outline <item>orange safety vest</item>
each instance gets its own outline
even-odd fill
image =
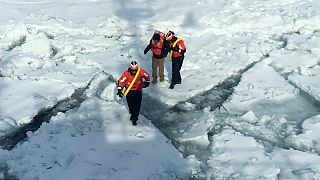
[[[154,33],[155,34],[159,34],[160,36],[160,37],[159,41],[156,41],[152,39],[152,47],[151,51],[156,55],[161,55],[162,48],[164,43],[165,35],[165,33],[161,32],[156,30]]]
[[[144,83],[142,82],[142,78],[146,80],[146,81],[150,81],[150,77],[148,73],[145,70],[141,69],[134,83],[133,80],[135,77],[135,75],[132,75],[128,70],[124,71],[124,72],[120,78],[119,77],[118,83],[118,87],[123,87],[124,83],[126,88],[127,88],[133,83],[132,87],[129,89],[134,90],[140,90],[144,87]]]
[[[184,39],[178,38],[177,39],[175,42],[171,42],[170,44],[170,48],[171,47],[173,48],[177,46],[178,48],[182,50],[186,50],[186,47],[183,40]],[[184,55],[179,52],[174,51],[170,51],[170,55],[171,59],[173,57],[180,57]]]

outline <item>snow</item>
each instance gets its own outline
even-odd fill
[[[318,115],[304,121],[302,125],[302,133],[297,135],[293,135],[288,138],[288,139],[293,146],[299,149],[304,149],[308,151],[315,152],[319,153],[320,151],[319,141],[320,125],[320,116]]]
[[[281,104],[289,99],[293,99],[296,95],[295,88],[289,84],[275,71],[271,67],[264,63],[259,63],[254,67],[245,73],[244,73],[238,86],[235,88],[234,92],[229,101],[224,104],[224,108],[225,106],[229,112],[234,112],[239,113],[251,110],[256,113],[260,109],[254,110],[255,107],[259,108],[262,107],[260,111],[268,105],[272,103],[277,104]],[[264,104],[267,100],[268,102],[266,105]],[[263,111],[267,110],[265,109]]]
[[[0,88],[1,86],[0,95],[0,114],[2,118],[0,122],[7,126],[0,126],[1,132],[9,132],[13,128],[29,122],[31,121],[33,117],[37,114],[39,110],[51,107],[61,100],[71,95],[74,91],[74,87],[66,83],[62,82],[45,79],[24,79],[26,80],[11,79],[7,78],[0,81]]]
[[[65,114],[61,113],[51,119],[50,123],[44,123],[36,133],[28,133],[28,142],[20,145],[12,151],[11,157],[8,163],[10,167],[15,167],[12,173],[16,174],[19,179],[103,179],[107,177],[110,179],[125,179],[129,177],[132,179],[168,179],[185,178],[190,170],[188,163],[182,156],[160,132],[146,119],[141,116],[137,127],[133,127],[128,119],[127,109],[121,104],[114,102],[108,102],[93,97],[86,100],[77,110],[73,110]],[[181,169],[178,172],[173,170]]]
[[[313,66],[317,65],[318,61],[318,59],[317,58],[312,56],[313,55],[307,55],[296,52],[288,54],[289,55],[285,54],[286,52],[279,57],[275,57],[271,56],[270,60],[272,61],[272,65],[282,73],[282,74],[295,72],[300,74],[303,75],[308,75],[308,69]]]
[[[313,97],[317,100],[319,101],[320,99],[319,95],[320,89],[319,83],[318,83],[320,79],[320,75],[310,75],[312,76],[304,75],[291,75],[293,76],[289,76],[289,80],[295,84],[299,87],[304,91],[311,95]]]
[[[251,137],[246,137],[238,133],[231,130],[225,130],[219,134],[214,136],[212,141],[211,148],[212,155],[208,161],[209,167],[211,168],[211,172],[210,177],[216,179],[222,179],[226,177],[233,179],[275,179],[280,171],[271,160],[266,154],[265,156],[264,148],[259,144]]]
[[[280,168],[281,169],[279,178],[282,179],[319,179],[320,176],[319,171],[320,170],[319,163],[319,156],[317,155],[307,153],[299,151],[294,150],[290,150],[276,149],[272,154],[272,160],[278,165],[276,166]]]
[[[49,57],[51,54],[51,48],[49,40],[45,34],[43,33],[41,33],[34,36],[32,35],[28,35],[26,38],[26,43],[24,43],[21,47],[22,52],[34,54],[40,57]]]
[[[191,179],[288,179],[319,179],[319,92],[320,12],[320,3],[316,1],[288,0],[256,0],[179,1],[159,0],[155,1],[139,0],[125,1],[77,0],[57,1],[45,0],[0,0],[2,14],[0,18],[0,140],[31,121],[41,111],[54,106],[68,98],[80,104],[74,107],[63,101],[70,110],[54,115],[36,131],[27,133],[28,138],[10,150],[0,150],[0,179],[15,177],[19,179]],[[165,32],[172,30],[186,42],[187,51],[181,72],[182,84],[176,86],[174,90],[168,89],[171,78],[171,62],[167,56],[165,60],[165,82],[152,85],[143,91],[145,102],[150,103],[142,107],[160,112],[158,116],[152,116],[152,112],[144,109],[139,116],[138,126],[131,126],[126,101],[116,96],[116,80],[134,59],[144,69],[151,73],[151,53],[144,55],[143,50],[147,45],[155,29]],[[215,87],[221,87],[220,92],[210,93]],[[207,99],[206,103],[194,99]]]

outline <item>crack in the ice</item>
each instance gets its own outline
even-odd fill
[[[60,112],[64,113],[72,109],[79,107],[81,104],[86,98],[84,95],[84,93],[89,87],[98,74],[96,74],[88,83],[85,87],[77,89],[70,97],[60,101],[56,103],[53,107],[42,110],[35,116],[33,118],[31,122],[20,127],[5,135],[0,138],[0,145],[1,149],[10,150],[14,148],[17,144],[23,141],[27,138],[27,132],[32,131],[30,132],[34,132],[39,129],[43,122],[49,122],[51,118],[51,117],[56,115]]]
[[[289,80],[289,77],[294,71],[289,72],[285,73],[281,73],[281,69],[279,69],[276,67],[272,65],[270,65],[274,70],[290,84],[294,87],[299,90],[299,95],[303,98],[308,102],[312,104],[313,106],[318,108],[320,113],[320,101],[318,101],[315,97],[311,95],[293,82]],[[300,133],[297,134],[301,134],[303,129],[302,126],[302,125],[304,121],[305,120],[301,121],[297,124]],[[292,49],[287,49],[285,50],[300,51],[305,51],[312,54],[312,51],[310,50]],[[281,37],[285,36],[286,35],[290,35],[294,33],[284,33]],[[286,38],[286,40],[281,39],[287,44],[288,40],[288,38]],[[278,47],[277,49],[286,48],[284,47]],[[319,32],[315,30],[313,33]],[[300,32],[298,31],[299,33],[297,34],[300,34]]]
[[[53,59],[58,52],[58,49],[56,47],[52,46],[51,47],[51,53],[49,58],[52,59]]]
[[[192,126],[197,115],[199,116],[203,113],[203,109],[210,107],[211,112],[212,111],[221,107],[225,101],[227,101],[232,94],[235,88],[239,83],[243,74],[253,67],[258,63],[269,57],[269,53],[266,53],[257,61],[251,63],[233,75],[227,78],[223,81],[214,87],[210,90],[199,94],[195,96],[188,99],[187,101],[181,102],[171,108],[167,106],[159,101],[145,94],[143,101],[142,114],[147,118],[151,120],[154,125],[169,139],[170,139],[177,150],[181,152],[184,157],[191,155],[195,155],[199,160],[200,158],[203,164],[202,171],[195,176],[201,176],[201,174],[206,172],[208,167],[207,163],[210,153],[209,154],[210,149],[209,146],[202,147],[200,152],[198,146],[191,147],[187,142],[182,142],[178,139],[181,135],[183,133],[189,130]],[[191,110],[185,110],[182,105],[186,103],[190,103],[195,105],[195,109]],[[171,132],[176,130],[183,130],[183,132]],[[168,121],[167,118],[173,119],[173,121]],[[209,99],[208,96],[213,96]],[[210,134],[208,131],[208,138]]]
[[[308,102],[318,109],[318,110],[320,114],[320,101],[318,101],[315,97],[311,95],[303,89],[295,84],[294,82],[290,81],[288,77],[292,74],[291,73],[283,74],[279,72],[279,70],[271,65],[270,66],[282,77],[291,85],[298,90],[299,95]],[[308,118],[305,119],[297,123],[298,131],[296,135],[298,135],[302,133],[303,132],[303,128],[302,125]]]
[[[39,32],[43,32],[41,33],[45,34],[48,39],[53,40],[54,40],[55,36],[54,38],[54,35],[52,35],[47,32],[42,30],[43,31],[40,30]]]
[[[15,48],[19,46],[22,46],[25,42],[26,44],[26,36],[23,36],[21,37],[17,40],[12,43],[8,48],[6,51],[11,51]]]
[[[200,156],[203,152],[197,154],[199,147],[194,147],[185,142],[180,142],[178,139],[180,132],[175,133],[171,132],[175,129],[183,129],[184,132],[190,128],[193,123],[193,116],[190,114],[200,114],[204,108],[210,107],[210,110],[213,111],[222,106],[234,92],[234,87],[238,86],[241,80],[243,74],[260,62],[269,57],[269,53],[264,54],[259,60],[251,63],[241,70],[226,79],[208,91],[199,94],[183,102],[179,102],[178,104],[171,108],[164,103],[146,94],[143,96],[143,100],[141,114],[150,120],[172,143],[174,147],[186,157],[191,154],[197,155],[197,158],[201,159],[204,166],[199,174],[206,173],[208,165],[206,161],[210,155],[208,145],[203,151],[208,151],[204,158]],[[86,99],[81,97],[77,104],[72,106],[74,98],[80,98],[96,76],[94,76],[85,88],[80,89],[72,95],[70,99],[57,103],[54,107],[41,111],[34,119],[34,121],[49,121],[52,116],[58,112],[64,112],[77,107]],[[286,149],[295,148],[286,144],[285,140],[280,138],[279,141],[273,141],[262,136],[256,136],[246,132],[230,124],[222,124],[210,129],[208,129],[207,134],[210,144],[212,141],[211,137],[216,134],[222,132],[224,128],[229,127],[242,134],[247,136],[252,137],[262,144],[264,143]],[[286,37],[289,33],[285,33],[276,39],[282,43],[278,48],[286,48],[288,44],[288,37]],[[107,76],[107,81],[116,82],[117,80],[110,74],[98,68],[96,68]],[[183,109],[183,104],[188,103],[194,104],[196,108],[190,111]],[[99,99],[103,90],[104,89],[98,89],[95,94]],[[13,145],[5,145],[2,149],[12,149],[18,141]],[[31,132],[36,130],[40,127],[30,127]],[[179,118],[174,120],[169,122],[167,118],[171,118],[175,117]],[[0,145],[3,145],[3,139],[0,139]],[[106,82],[100,82],[99,86],[104,84]],[[65,108],[59,109],[60,104]],[[20,136],[19,132],[15,132],[19,136]],[[106,37],[110,39],[115,37]],[[291,32],[293,33],[300,33],[299,32]],[[27,136],[24,132],[25,137],[23,139]],[[231,116],[228,113],[227,116]],[[13,47],[11,50],[17,46]],[[183,122],[178,120],[183,120]]]
[[[274,48],[277,49],[283,49],[287,47],[289,39],[288,36],[292,35],[293,34],[301,34],[300,31],[301,30],[296,30],[298,31],[292,31],[284,33],[279,36],[276,36],[272,38],[275,42],[276,41],[283,43],[278,47]]]
[[[312,149],[308,149],[307,147],[298,147],[295,145],[288,142],[288,134],[283,137],[277,137],[273,140],[266,137],[261,134],[254,134],[250,132],[249,133],[246,129],[242,129],[237,127],[231,123],[225,121],[221,121],[208,128],[208,138],[211,144],[213,136],[219,134],[224,130],[230,128],[239,133],[245,136],[254,138],[256,142],[258,142],[263,145],[265,151],[268,153],[272,152],[274,148],[275,147],[288,150],[292,149],[296,151],[305,152],[309,152],[320,156],[320,152],[316,150]],[[232,116],[230,115],[226,115],[222,117],[217,119],[229,118]],[[239,118],[239,116],[234,116],[234,118]]]
[[[233,93],[234,89],[239,83],[241,81],[242,75],[250,69],[252,68],[258,63],[269,57],[269,53],[268,53],[264,55],[257,61],[255,61],[251,63],[244,68],[235,73],[231,76],[227,78],[223,81],[217,85],[215,86],[210,90],[199,94],[195,96],[190,98],[186,101],[185,102],[181,102],[174,106],[173,109],[175,111],[182,111],[184,110],[180,108],[182,104],[186,103],[187,102],[192,104],[196,104],[196,109],[198,110],[203,109],[207,107],[210,107],[211,112],[217,108],[223,107],[222,106],[224,102],[226,102]]]
[[[252,134],[248,134],[240,129],[235,128],[237,127],[232,127],[234,130],[239,132],[242,134],[247,135],[254,138],[259,142],[263,144],[266,149],[269,146],[265,146],[264,142],[267,142],[274,146],[285,149],[293,149],[297,151],[306,152],[316,154],[320,156],[320,152],[316,149],[312,149],[312,148],[296,146],[296,145],[289,142],[287,142],[289,135],[285,137],[281,138],[277,138],[282,141],[277,142],[273,142],[267,139],[266,139],[262,136],[253,136]],[[298,89],[299,96],[300,96],[319,110],[320,113],[320,102],[313,96],[297,85],[293,82],[289,80],[289,77],[294,71],[283,73],[280,71],[283,69],[279,69],[271,64],[269,66],[271,67],[282,77],[290,84],[295,88]],[[282,42],[282,45],[276,48],[276,49],[280,50],[281,49],[285,49],[289,51],[294,51],[305,52],[310,54],[314,53],[310,50],[293,49],[289,49],[287,48],[288,42],[288,36],[295,33],[300,35],[300,31],[296,31],[298,32],[293,32],[285,33],[280,36],[280,38],[274,40]],[[298,121],[295,125],[297,129],[295,135],[298,135],[303,133],[303,129],[302,125],[308,118],[302,119],[304,120]],[[227,124],[231,127],[233,125]],[[208,134],[212,136],[214,133],[210,134]]]
[[[19,180],[19,178],[14,176],[15,175],[13,175],[9,173],[9,169],[8,165],[4,163],[0,163],[0,179],[4,178],[2,179],[7,180]]]

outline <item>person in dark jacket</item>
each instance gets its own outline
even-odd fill
[[[183,40],[179,38],[176,37],[174,32],[170,31],[166,34],[166,39],[169,43],[170,54],[172,61],[172,75],[171,84],[169,88],[172,89],[174,88],[176,84],[181,84],[181,80],[182,82],[180,71],[183,63],[184,57],[184,55],[186,51],[186,47]]]
[[[145,54],[151,49],[152,53],[153,51],[152,62],[152,73],[153,79],[152,83],[157,83],[158,73],[157,75],[158,66],[159,68],[160,83],[164,81],[164,59],[167,55],[169,50],[169,44],[166,40],[165,35],[165,33],[155,30],[154,34],[147,47],[145,48],[144,53]]]

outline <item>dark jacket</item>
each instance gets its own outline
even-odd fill
[[[169,51],[170,47],[169,42],[168,42],[165,40],[164,40],[161,52],[161,55],[157,55],[153,53],[153,57],[157,59],[161,59],[166,57]],[[150,42],[146,48],[145,47],[144,54],[146,54],[152,47],[152,40],[151,38]]]

